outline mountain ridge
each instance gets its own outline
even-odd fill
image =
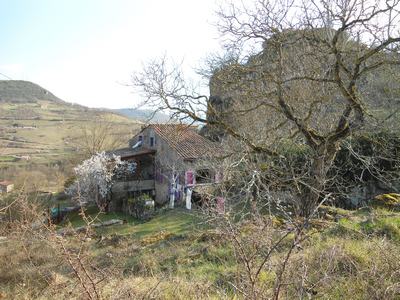
[[[104,112],[113,113],[133,120],[145,122],[149,121],[159,123],[169,121],[169,116],[161,112],[154,113],[154,111],[150,109],[120,108],[116,109],[102,108],[92,108],[82,105],[65,101],[61,99],[45,88],[33,82],[21,80],[0,80],[0,104],[4,103],[19,104],[27,103],[28,104],[39,104],[44,101],[48,101],[62,105],[66,105],[72,107],[77,110],[91,111],[95,113],[100,112]]]

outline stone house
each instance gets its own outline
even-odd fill
[[[132,168],[132,172],[124,172],[123,176],[116,178],[111,191],[112,209],[120,211],[127,211],[128,199],[145,193],[155,200],[156,205],[163,205],[167,204],[171,207],[178,205],[185,206],[190,210],[192,201],[196,199],[196,188],[213,185],[221,180],[222,174],[211,165],[211,157],[215,158],[221,152],[219,145],[198,134],[196,127],[180,124],[152,124],[143,127],[141,131],[129,140],[129,147],[115,150],[110,153],[120,156],[123,161],[135,163],[136,167]]]
[[[0,182],[0,193],[7,193],[11,192],[14,188],[14,184],[12,182],[5,180],[1,181]]]

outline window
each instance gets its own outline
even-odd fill
[[[150,147],[154,147],[155,142],[155,138],[154,137],[150,137]]]
[[[143,141],[143,137],[144,136],[140,135],[139,134],[138,141]]]
[[[195,178],[196,183],[211,183],[212,181],[212,175],[210,170],[208,169],[201,169],[196,171],[196,180]]]

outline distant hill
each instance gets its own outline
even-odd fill
[[[63,101],[47,90],[36,84],[31,82],[19,80],[0,80],[0,102],[23,103],[35,103],[39,100],[45,100],[60,103],[66,103]]]
[[[60,99],[44,88],[32,82],[8,80],[0,80],[0,169],[5,166],[35,163],[46,164],[64,160],[68,156],[76,152],[83,137],[85,128],[97,128],[104,125],[109,127],[111,132],[109,135],[120,137],[122,145],[140,128],[142,122],[129,118],[110,110],[94,109],[66,102]]]
[[[119,109],[114,109],[113,111],[118,113],[129,118],[142,121],[145,122],[149,121],[153,123],[164,123],[170,120],[170,118],[168,115],[161,112],[156,112],[154,115],[154,111],[149,109],[138,109],[126,108],[123,108]]]

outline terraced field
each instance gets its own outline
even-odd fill
[[[5,179],[13,181],[17,188],[34,191],[38,190],[55,192],[62,190],[65,180],[73,174],[73,167],[81,161],[88,154],[85,150],[90,143],[98,143],[98,139],[102,138],[105,142],[101,145],[104,150],[126,144],[127,140],[139,129],[142,123],[108,110],[93,109],[63,101],[47,90],[31,82],[24,81],[0,80],[0,179]]]
[[[111,133],[122,138],[125,136],[128,137],[132,134],[139,128],[141,123],[113,113],[90,109],[79,106],[43,100],[39,100],[35,103],[12,103],[6,102],[0,103],[0,168],[10,164],[45,163],[55,161],[62,160],[79,149],[79,140],[82,138],[85,128],[97,126],[95,124],[108,124],[116,128]]]

